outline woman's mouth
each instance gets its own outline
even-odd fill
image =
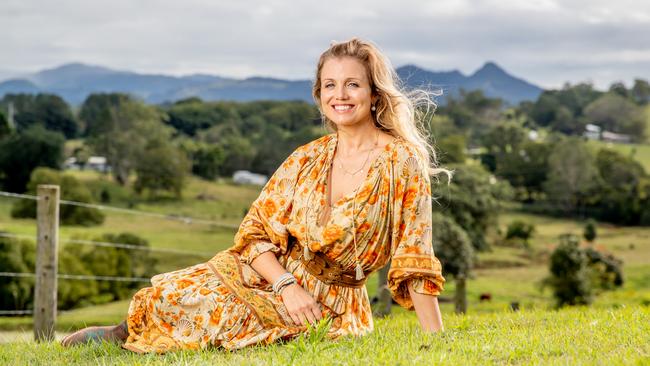
[[[339,105],[333,105],[333,109],[338,112],[341,113],[345,113],[353,109],[354,107],[354,105],[348,104],[343,104]]]

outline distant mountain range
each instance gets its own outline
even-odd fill
[[[197,96],[204,100],[233,100],[238,101],[265,100],[303,100],[311,102],[311,80],[299,80],[295,81],[263,77],[255,77],[240,79],[201,74],[179,77],[114,70],[99,66],[72,63],[45,70],[20,78],[11,79],[0,82],[0,97],[10,93],[35,93],[44,92],[57,94],[73,105],[80,105],[89,94],[101,92],[121,92],[133,94],[151,103],[171,102],[190,97]],[[429,71],[414,65],[408,65],[398,68],[397,73],[408,88],[422,87],[434,90],[442,90],[443,95],[455,95],[460,89],[471,90],[482,89],[489,97],[499,97],[512,104],[525,100],[535,100],[542,91],[539,87],[511,75],[494,63],[488,62],[473,74],[466,76],[456,70],[444,72]]]

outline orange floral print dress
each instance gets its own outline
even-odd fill
[[[320,252],[353,271],[355,262],[352,234],[352,194],[343,197],[335,203],[326,222],[319,223],[318,215],[326,205],[326,183],[337,142],[336,134],[330,134],[296,149],[283,163],[268,182],[252,205],[235,236],[233,247],[218,254],[207,262],[177,271],[157,275],[152,278],[152,287],[143,288],[134,295],[127,318],[129,336],[123,347],[136,352],[163,352],[179,349],[197,349],[213,346],[236,349],[255,344],[267,344],[280,339],[290,339],[305,331],[307,327],[293,325],[281,298],[274,294],[269,283],[252,269],[250,264],[260,253],[272,251],[281,263],[320,304],[323,314],[333,320],[328,336],[333,339],[346,335],[365,335],[373,330],[372,314],[366,288],[353,288],[325,284],[307,272],[301,262],[290,257],[287,252],[288,236],[292,235],[314,252]],[[421,167],[413,147],[403,139],[397,138],[387,145],[372,164],[356,195],[355,211],[357,246],[362,267],[366,273],[378,270],[392,259],[388,275],[388,286],[394,299],[404,308],[414,309],[406,286],[411,280],[416,291],[423,294],[438,295],[445,281],[441,274],[441,266],[432,249],[430,180]]]

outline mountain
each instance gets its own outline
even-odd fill
[[[254,77],[239,79],[202,74],[198,74],[179,77],[153,74],[143,74],[78,63],[72,63],[38,72],[22,78],[6,80],[0,83],[0,96],[9,93],[33,93],[44,92],[57,94],[73,105],[80,105],[89,94],[101,92],[121,92],[133,94],[148,102],[157,104],[197,96],[205,100],[224,100],[247,101],[264,99],[277,100],[303,100],[311,102],[311,80],[288,80],[265,77]],[[429,71],[414,65],[401,66],[396,71],[407,87],[419,87],[441,89],[444,95],[453,95],[462,88],[467,90],[482,89],[490,97],[500,97],[513,104],[523,100],[535,100],[543,89],[510,75],[494,63],[489,62],[469,77],[455,70],[442,72]]]
[[[541,93],[543,89],[509,74],[493,62],[488,62],[470,76],[466,76],[456,70],[444,72],[436,72],[425,70],[413,65],[408,65],[401,67],[396,70],[399,76],[407,86],[427,89],[442,92],[442,96],[457,94],[461,89],[470,90],[480,89],[488,96],[501,98],[511,104],[516,104],[525,100],[536,100]]]

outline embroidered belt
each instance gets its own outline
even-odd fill
[[[346,287],[359,288],[365,285],[367,276],[360,280],[356,280],[356,278],[354,270],[345,270],[336,262],[330,259],[320,252],[312,252],[313,258],[310,260],[305,260],[302,255],[304,250],[295,237],[290,236],[288,243],[288,251],[292,259],[300,260],[304,264],[307,271],[308,272],[323,282],[330,285],[337,285]]]

